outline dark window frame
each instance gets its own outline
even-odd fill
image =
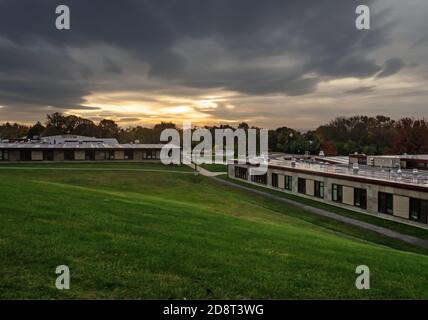
[[[390,215],[393,215],[394,208],[393,207],[393,194],[389,193],[382,192],[378,192],[378,212]]]
[[[0,150],[0,161],[9,161],[10,157],[10,155],[9,150]]]
[[[306,194],[306,179],[304,178],[300,178],[299,176],[298,181],[298,193],[305,194]]]
[[[285,175],[284,178],[284,189],[287,190],[292,191],[292,178],[294,177],[287,175]]]
[[[314,181],[314,195],[315,197],[323,199],[324,197],[324,192],[325,188],[324,183],[323,181]]]
[[[124,159],[127,160],[134,160],[134,150],[130,149],[128,149],[124,151]]]
[[[53,161],[54,159],[54,154],[53,150],[43,150],[43,161]]]
[[[261,184],[267,185],[267,173],[266,173],[262,175],[251,175],[251,181],[256,183]]]
[[[366,189],[358,188],[354,188],[354,206],[363,209],[367,209],[367,191]]]
[[[32,159],[31,150],[20,150],[20,160],[23,161],[32,161]]]
[[[278,188],[279,175],[276,173],[272,173],[271,176],[271,183],[272,187]]]
[[[104,153],[104,160],[114,160],[115,158],[115,152],[112,150],[106,150]]]
[[[88,161],[94,161],[96,157],[95,152],[95,150],[89,149],[90,150],[85,150],[85,160]]]
[[[343,186],[338,184],[332,184],[332,201],[340,203],[343,203]]]
[[[236,178],[247,180],[248,178],[248,169],[243,167],[235,167],[234,174]]]
[[[64,160],[67,161],[74,161],[75,159],[75,150],[71,149],[68,149],[64,150]]]
[[[409,219],[413,221],[416,221],[421,223],[428,224],[428,200],[416,198],[411,197],[409,200]]]

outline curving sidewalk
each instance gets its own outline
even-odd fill
[[[428,249],[428,240],[422,239],[394,231],[387,228],[375,225],[362,221],[344,216],[322,209],[306,205],[296,201],[278,196],[265,192],[224,180],[215,176],[219,175],[202,168],[204,170],[197,170],[203,175],[211,178],[219,182],[232,187],[254,193],[268,198],[295,206],[317,215],[325,217],[344,223],[368,230],[379,234],[411,244],[423,248]]]

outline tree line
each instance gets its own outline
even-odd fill
[[[269,131],[269,151],[297,154],[302,154],[306,153],[317,154],[322,150],[327,156],[346,155],[356,152],[370,155],[377,154],[423,154],[428,153],[428,121],[424,119],[403,118],[396,120],[386,116],[379,115],[374,117],[365,116],[337,117],[326,124],[320,126],[314,130],[303,132],[285,126]],[[137,140],[141,143],[160,143],[160,133],[167,128],[177,128],[173,122],[162,122],[150,128],[139,126],[121,128],[114,120],[104,119],[97,123],[91,120],[73,115],[65,115],[58,113],[48,114],[45,123],[38,122],[31,126],[7,123],[0,125],[0,139],[33,139],[37,137],[66,134],[80,135],[101,138],[116,138],[121,143],[129,143]],[[226,125],[218,126],[205,126],[210,130],[230,128],[235,130],[234,126]],[[240,123],[238,127],[246,130],[251,127],[246,123]]]

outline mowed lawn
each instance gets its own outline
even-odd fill
[[[67,165],[61,165],[0,169],[0,298],[86,298],[237,299],[354,298],[359,299],[428,298],[428,256],[394,249],[322,227],[299,218],[299,209],[231,188],[201,176],[195,176],[185,168],[168,167],[160,165],[138,165],[124,167],[120,165]],[[70,267],[71,273],[71,289],[60,291],[55,288],[55,267],[64,264]],[[368,265],[371,273],[371,290],[357,290],[355,286],[355,268],[359,265]]]

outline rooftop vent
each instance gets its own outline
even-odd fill
[[[354,175],[358,175],[359,170],[359,166],[358,163],[354,163],[352,169],[352,171]]]

